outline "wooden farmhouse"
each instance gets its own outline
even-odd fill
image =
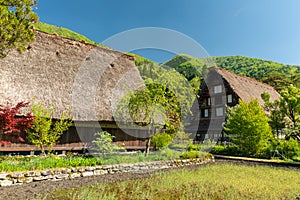
[[[28,49],[21,53],[14,51],[10,52],[8,56],[0,60],[0,104],[4,104],[8,102],[15,104],[20,101],[40,103],[41,101],[47,108],[52,104],[55,108],[54,118],[58,119],[63,111],[70,110],[75,124],[61,138],[58,145],[54,149],[62,149],[68,150],[81,149],[84,143],[91,141],[97,131],[105,130],[115,136],[115,142],[123,143],[128,148],[134,148],[144,146],[144,139],[139,137],[139,133],[144,130],[137,130],[129,128],[125,131],[119,128],[118,124],[113,117],[115,108],[117,103],[128,90],[136,90],[144,87],[143,81],[135,64],[132,56],[105,48],[98,47],[87,43],[73,40],[54,35],[36,31],[35,37],[35,41],[26,48]],[[35,148],[27,144],[13,144],[9,147],[1,147],[0,151],[11,150],[27,150]]]
[[[235,74],[227,70],[216,67],[211,67],[201,87],[198,100],[193,107],[193,112],[194,114],[190,121],[192,121],[187,131],[193,132],[195,136],[194,141],[196,142],[201,142],[208,138],[216,141],[224,139],[223,131],[223,125],[226,119],[226,106],[232,107],[238,104],[239,99],[249,103],[251,99],[258,99],[259,104],[263,106],[264,102],[261,97],[261,93],[268,92],[270,95],[270,101],[273,101],[279,98],[280,96],[274,88],[268,85],[251,78]]]

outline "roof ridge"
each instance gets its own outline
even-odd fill
[[[265,87],[276,91],[272,86],[262,82],[254,78],[239,74],[237,74],[231,71],[224,68],[216,67],[218,66],[214,66],[211,68],[215,68],[217,71],[221,71],[223,72],[232,74],[234,76],[249,80],[250,81],[255,82],[253,83],[260,84],[261,86],[265,86]]]
[[[83,40],[77,40],[70,38],[65,37],[54,33],[55,34],[48,33],[40,30],[36,30],[36,29],[33,31],[50,36],[56,36],[54,37],[59,38],[65,40],[79,43],[84,45],[93,47],[97,48],[101,48],[99,49],[109,52],[117,53],[121,55],[122,56],[129,58],[134,59],[134,56],[128,54],[123,52],[118,51],[113,49],[105,48],[99,45],[94,45],[96,44],[89,43]]]

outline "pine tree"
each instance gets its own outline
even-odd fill
[[[32,10],[32,6],[36,6],[36,0],[0,0],[0,58],[6,56],[11,50],[15,48],[21,51],[25,49],[29,43],[33,41],[34,39],[33,23],[37,22],[38,17]]]

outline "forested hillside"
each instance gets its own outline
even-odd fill
[[[256,58],[252,58],[241,56],[233,56],[211,57],[206,59],[200,58],[196,58],[186,55],[177,55],[172,59],[164,63],[163,65],[174,69],[186,77],[188,80],[193,82],[197,77],[201,79],[203,73],[205,74],[206,69],[210,66],[212,62],[218,67],[227,69],[235,73],[251,77],[271,85],[275,87],[275,89],[280,90],[288,85],[293,84],[300,88],[300,67],[298,66],[287,65],[261,59]]]
[[[275,89],[280,90],[284,87],[289,86],[287,85],[293,84],[300,87],[300,67],[298,66],[287,65],[278,63],[272,61],[264,60],[256,58],[252,58],[240,56],[225,56],[223,57],[213,57],[218,67],[224,68],[234,72],[234,73],[241,74],[246,76],[251,77],[271,85],[275,87]]]

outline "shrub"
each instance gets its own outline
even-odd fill
[[[94,146],[92,149],[103,154],[108,153],[110,153],[121,150],[124,151],[124,147],[121,147],[112,143],[113,141],[114,136],[110,136],[112,135],[106,131],[101,131],[103,132],[99,132],[95,133],[96,139],[91,142],[95,145]]]
[[[154,135],[151,140],[151,145],[156,149],[162,149],[162,148],[167,146],[171,143],[172,139],[172,138],[169,134],[165,133],[158,133]]]
[[[200,157],[200,152],[198,151],[191,150],[193,151],[189,151],[183,152],[180,156],[180,158],[185,159],[201,158]]]
[[[207,158],[212,159],[213,157],[213,155],[212,154],[200,151],[186,151],[182,153],[181,152],[180,158],[183,159],[192,159],[196,158],[209,159]]]
[[[245,155],[245,153],[241,151],[238,147],[239,146],[233,145],[226,146],[222,145],[216,145],[216,147],[215,145],[211,151],[211,153],[216,154],[225,155],[229,155],[238,156]]]
[[[199,144],[194,144],[190,143],[186,148],[187,151],[200,151],[201,149],[201,145]]]
[[[216,145],[216,147],[215,145],[211,151],[211,153],[218,154],[224,154],[226,151],[226,146],[222,145]]]
[[[259,156],[257,157],[270,158],[274,158],[287,159],[298,158],[296,157],[300,156],[300,146],[298,142],[298,141],[291,138],[292,139],[286,140],[274,140],[269,142],[269,144],[262,149],[261,150],[257,155]]]
[[[281,155],[283,155],[285,159],[286,158],[290,159],[294,157],[300,156],[300,147],[299,142],[291,138],[290,140],[283,140],[279,141],[279,142],[276,148]]]

